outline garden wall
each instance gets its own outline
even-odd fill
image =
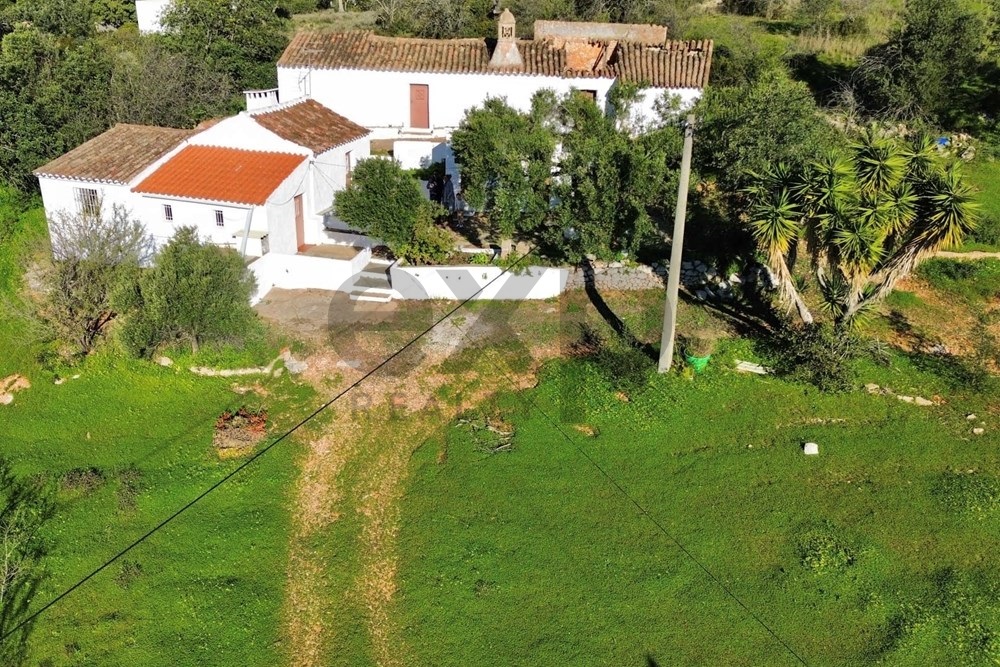
[[[556,297],[565,290],[568,271],[560,268],[526,267],[522,272],[502,274],[503,268],[491,266],[419,267],[394,265],[390,270],[390,277],[393,289],[405,299],[438,299],[463,300],[474,296],[478,300],[505,300],[546,299]],[[476,295],[477,291],[487,285],[485,289]]]
[[[372,256],[369,250],[363,250],[351,260],[346,260],[275,253],[270,253],[256,260],[249,265],[257,280],[257,291],[250,301],[256,305],[272,288],[295,289],[317,289],[350,292],[354,275],[362,270]]]

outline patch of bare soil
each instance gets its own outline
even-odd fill
[[[267,412],[263,410],[252,411],[243,406],[235,411],[225,411],[217,418],[213,435],[213,444],[219,457],[225,459],[238,457],[250,453],[253,449],[266,435]]]
[[[962,355],[972,352],[973,346],[970,336],[976,323],[976,318],[969,308],[959,301],[947,298],[920,279],[912,277],[899,282],[897,289],[915,294],[925,305],[919,309],[910,309],[905,315],[903,321],[892,321],[893,334],[889,342],[905,351],[930,352],[936,345],[944,345],[950,353]]]
[[[353,507],[362,519],[358,545],[362,570],[353,591],[343,591],[344,599],[361,599],[373,655],[380,666],[405,664],[406,650],[394,612],[399,560],[396,544],[400,527],[400,502],[404,494],[410,456],[426,439],[461,412],[475,406],[495,392],[508,389],[508,377],[520,388],[533,385],[536,366],[560,352],[559,342],[538,337],[527,346],[534,364],[517,374],[510,371],[500,353],[493,349],[478,356],[474,366],[451,372],[442,371],[442,363],[468,346],[488,341],[492,330],[473,315],[442,322],[423,342],[403,354],[412,356],[398,360],[403,372],[376,373],[345,395],[332,409],[334,415],[321,436],[309,444],[296,492],[295,523],[290,549],[287,608],[287,628],[293,665],[306,667],[323,664],[325,656],[336,650],[336,640],[325,620],[337,614],[342,600],[332,599],[326,587],[327,555],[313,545],[309,537],[341,518],[346,507]],[[358,345],[350,347],[351,360],[338,355],[336,342],[308,358],[303,377],[325,395],[332,395],[354,383],[379,362],[389,346],[373,334],[361,360]],[[462,399],[444,403],[433,398],[447,384]],[[345,471],[355,461],[366,462],[356,479],[347,479]],[[392,416],[391,429],[381,427],[387,416]],[[483,375],[494,378],[489,382],[480,382]]]
[[[30,388],[31,384],[29,380],[23,376],[18,374],[14,374],[0,380],[0,405],[8,405],[13,402],[15,393]]]

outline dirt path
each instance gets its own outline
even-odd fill
[[[509,388],[507,381],[482,382],[492,364],[501,363],[495,352],[475,356],[479,360],[447,373],[440,364],[470,345],[486,342],[493,328],[473,313],[463,313],[437,327],[422,345],[407,352],[394,372],[375,374],[344,397],[305,452],[295,493],[294,522],[287,577],[286,626],[290,664],[300,667],[324,666],[348,638],[335,636],[338,617],[361,612],[371,654],[380,667],[407,665],[407,653],[396,610],[397,574],[400,566],[397,544],[410,457],[417,447],[463,410],[468,409],[495,392]],[[356,381],[388,353],[399,336],[399,330],[389,332],[381,339],[373,333],[360,360],[359,345],[349,345],[350,360],[337,355],[333,339],[305,360],[309,367],[301,376],[326,397]],[[331,547],[316,538],[326,529],[349,516],[361,523],[352,545],[337,544],[339,562],[343,552],[353,549],[361,566],[354,583],[331,593],[330,578],[343,563],[330,560]],[[534,339],[529,350],[535,363],[516,376],[520,386],[530,386],[537,364],[559,352],[559,344]],[[434,400],[445,385],[451,394],[463,398],[450,401]],[[522,335],[505,328],[495,332],[501,336]],[[531,322],[522,324],[529,331]]]
[[[970,261],[974,260],[995,258],[1000,260],[1000,252],[972,251],[966,252],[944,251],[937,251],[934,256],[940,258],[962,260]]]

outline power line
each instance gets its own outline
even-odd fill
[[[191,500],[88,574],[20,622],[0,637],[1,644],[28,624],[124,556],[238,474],[358,386],[416,343],[444,321],[464,307],[492,284],[509,272],[528,257],[531,253],[526,253],[465,299],[350,385],[324,403],[277,438]]]
[[[511,385],[515,396],[522,399],[532,408],[536,410],[626,499],[664,535],[671,541],[754,620],[801,664],[808,666],[807,662],[758,615],[676,537],[670,532],[608,472],[551,417],[525,392],[520,390],[514,378],[503,368],[495,366]],[[468,339],[472,341],[467,332],[462,332]]]

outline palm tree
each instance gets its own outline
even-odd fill
[[[813,316],[798,292],[786,258],[801,234],[803,213],[799,205],[793,202],[792,188],[795,183],[790,171],[786,165],[779,163],[757,178],[757,184],[749,191],[754,202],[750,212],[750,225],[752,234],[760,249],[767,257],[767,262],[775,281],[780,299],[788,308],[795,307],[801,320],[807,324],[813,322]]]
[[[918,263],[944,245],[956,245],[975,226],[976,212],[972,189],[963,182],[956,165],[944,165],[928,139],[921,136],[909,143],[868,128],[849,149],[848,157],[827,156],[795,174],[789,167],[780,164],[756,177],[750,189],[749,228],[777,279],[780,302],[797,308],[801,320],[808,324],[814,320],[795,286],[786,259],[791,249],[804,238],[808,247],[813,270],[829,311],[837,325],[845,328],[887,296],[899,280],[909,274]]]

